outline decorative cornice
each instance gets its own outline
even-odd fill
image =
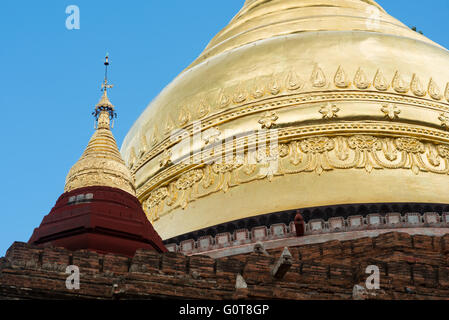
[[[219,112],[213,112],[207,117],[202,120],[201,124],[192,122],[197,119],[189,112],[187,107],[181,108],[179,118],[182,118],[184,125],[176,129],[170,117],[165,127],[174,130],[178,130],[183,133],[178,138],[169,136],[170,131],[166,131],[165,138],[161,139],[158,126],[154,126],[151,132],[147,133],[151,138],[153,147],[149,150],[141,153],[138,158],[134,149],[130,149],[127,162],[133,174],[134,174],[146,163],[166,149],[169,148],[188,136],[193,136],[194,132],[199,130],[202,131],[221,125],[233,120],[258,113],[263,117],[263,113],[276,110],[303,106],[304,104],[317,103],[349,102],[353,101],[368,102],[379,102],[384,104],[393,103],[430,109],[439,112],[449,112],[449,104],[445,102],[429,99],[417,96],[400,94],[391,89],[389,92],[380,89],[389,87],[380,80],[383,76],[379,70],[375,76],[374,83],[377,90],[369,89],[371,90],[358,91],[348,88],[344,90],[336,86],[337,91],[330,91],[326,90],[321,92],[306,91],[302,93],[294,92],[286,92],[277,96],[272,96],[256,99],[252,102],[247,101],[233,107]],[[449,83],[448,83],[445,96],[449,102]],[[395,77],[400,92],[401,83],[398,79],[398,72]],[[140,149],[146,150],[146,146],[141,144]],[[436,115],[436,120],[440,115]]]
[[[441,143],[419,139],[409,133],[415,129],[405,130],[400,134],[379,136],[360,134],[363,129],[363,124],[359,124],[352,128],[360,133],[346,133],[346,135],[321,133],[319,136],[305,137],[280,143],[275,149],[267,149],[267,155],[251,154],[258,151],[248,152],[250,145],[235,145],[245,152],[236,152],[242,157],[227,163],[219,163],[215,162],[205,154],[204,163],[193,167],[186,164],[182,164],[168,171],[154,177],[144,186],[138,189],[146,191],[147,196],[141,193],[137,195],[143,203],[144,209],[151,221],[157,220],[161,214],[166,214],[176,208],[186,208],[189,203],[216,192],[227,192],[227,190],[249,182],[265,179],[271,180],[275,177],[303,173],[313,173],[321,175],[334,170],[364,170],[368,174],[376,170],[410,170],[417,175],[421,172],[428,172],[446,176],[449,172],[449,142]],[[415,132],[416,136],[425,136],[418,132]],[[259,160],[255,163],[250,160],[254,158]],[[302,131],[307,128],[297,128]]]
[[[318,135],[333,135],[378,134],[381,136],[402,136],[404,135],[437,144],[449,144],[449,132],[431,128],[414,126],[399,123],[389,122],[391,123],[375,122],[364,123],[356,122],[343,122],[339,123],[334,123],[285,128],[278,128],[277,133],[279,142],[285,143]],[[211,145],[208,148],[189,158],[182,159],[178,159],[175,164],[156,174],[149,180],[142,185],[137,186],[137,198],[143,198],[148,192],[162,183],[172,181],[176,176],[185,171],[197,167],[203,167],[194,160],[203,158],[203,162],[211,161],[210,152]],[[253,134],[237,138],[227,145],[223,145],[223,153],[228,154],[232,151],[253,148],[257,145],[258,133]]]

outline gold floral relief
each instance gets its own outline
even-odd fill
[[[355,76],[354,82],[357,88],[363,90],[369,88],[370,84],[370,83],[365,73],[362,69],[363,68],[359,68]]]
[[[409,91],[409,87],[408,85],[403,78],[401,73],[398,71],[397,70],[393,79],[392,86],[396,92],[401,93],[406,93]]]
[[[334,78],[334,82],[336,87],[341,88],[347,88],[350,86],[350,82],[347,77],[347,75],[342,66],[339,66],[339,67]]]
[[[387,80],[383,74],[381,70],[377,70],[374,80],[374,86],[377,90],[382,91],[386,91],[389,89],[389,85]]]
[[[427,92],[422,84],[421,80],[419,78],[416,74],[413,74],[412,78],[411,87],[412,93],[419,97],[421,97],[425,96]]]
[[[431,78],[429,83],[428,90],[429,94],[433,99],[437,100],[441,100],[442,98],[441,92],[439,87],[435,81]]]
[[[338,67],[336,73],[329,75],[333,86],[328,83],[328,77],[324,69],[317,65],[313,69],[311,73],[303,74],[294,68],[266,76],[261,76],[210,92],[192,96],[180,103],[178,114],[174,115],[176,122],[169,116],[161,123],[153,123],[154,132],[148,136],[147,146],[136,145],[136,159],[128,155],[128,166],[135,172],[144,163],[156,155],[162,152],[165,144],[160,146],[159,142],[165,141],[174,130],[184,128],[192,135],[190,126],[198,120],[207,120],[212,126],[229,121],[260,110],[262,116],[267,112],[271,112],[284,106],[288,107],[294,101],[301,104],[322,100],[367,99],[375,99],[381,101],[381,110],[385,115],[385,119],[392,121],[397,120],[405,109],[399,109],[397,102],[402,104],[423,107],[437,108],[447,113],[449,109],[445,100],[449,101],[449,82],[443,91],[434,78],[430,78],[427,86],[423,78],[412,72],[410,82],[405,80],[403,71],[395,71],[393,78],[388,79],[380,68],[374,75],[369,73],[367,68],[358,67],[355,73],[350,74],[342,64]],[[339,109],[332,103],[320,109],[323,119],[339,121]],[[267,121],[266,125],[262,124],[265,129],[271,126],[275,123]],[[447,128],[447,121],[440,119],[442,127]],[[343,89],[360,91],[352,93],[343,92]],[[265,99],[271,99],[271,103],[264,103]],[[238,105],[239,109],[231,109]],[[323,90],[327,92],[312,92]],[[403,95],[398,98],[397,93]],[[161,127],[160,132],[156,127]]]
[[[421,141],[413,137],[389,137],[358,134],[349,136],[323,136],[306,138],[285,143],[281,143],[274,148],[265,148],[262,154],[256,150],[245,150],[240,157],[228,158],[228,162],[205,164],[202,168],[194,169],[183,174],[168,185],[162,186],[151,192],[144,201],[148,216],[154,220],[166,209],[187,208],[189,203],[217,192],[226,192],[230,189],[249,182],[265,179],[271,181],[280,176],[303,173],[313,173],[322,175],[334,170],[363,170],[369,175],[375,170],[410,170],[413,174],[418,175],[423,172],[445,175],[449,174],[449,144],[441,144],[425,141]]]

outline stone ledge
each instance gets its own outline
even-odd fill
[[[423,214],[417,213],[406,213],[402,215],[399,213],[389,213],[384,216],[374,213],[363,217],[358,215],[345,218],[341,217],[333,217],[326,221],[321,219],[316,219],[308,221],[305,225],[305,236],[313,242],[317,237],[312,236],[321,235],[317,238],[323,238],[327,241],[334,239],[350,239],[358,236],[357,231],[363,231],[371,236],[394,231],[415,234],[415,230],[419,229],[428,230],[425,234],[432,235],[441,235],[449,232],[449,213],[427,212]],[[247,251],[240,251],[240,248],[250,245],[254,245],[257,241],[270,242],[274,242],[290,239],[296,236],[295,225],[293,221],[287,225],[283,223],[278,223],[267,226],[258,226],[251,229],[240,229],[236,230],[232,233],[228,232],[218,234],[214,237],[210,236],[203,236],[196,239],[191,239],[185,240],[179,243],[167,243],[166,248],[172,252],[182,252],[189,255],[201,253],[210,255],[218,251],[224,252],[228,251],[232,252],[243,253]],[[333,236],[333,234],[338,234],[338,236]]]

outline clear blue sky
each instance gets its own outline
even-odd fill
[[[75,0],[71,1],[53,0],[40,1],[0,0],[0,99],[2,152],[0,159],[2,178],[0,185],[0,257],[14,241],[28,241],[33,230],[49,212],[63,191],[66,174],[80,156],[93,132],[93,120],[91,113],[100,96],[99,90],[103,75],[103,58],[106,52],[110,53],[111,62],[110,79],[115,85],[110,94],[111,101],[117,106],[119,115],[114,134],[120,146],[129,128],[152,99],[175,77],[198,56],[213,36],[223,28],[241,7],[245,0],[144,0],[136,1]],[[412,1],[408,0],[379,0],[380,4],[391,14],[409,26],[416,26],[433,40],[449,49],[449,0]],[[80,7],[81,29],[68,31],[65,26],[66,17],[65,8],[72,3]]]

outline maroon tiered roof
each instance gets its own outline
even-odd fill
[[[151,249],[161,253],[167,251],[161,239],[146,217],[137,198],[126,192],[116,188],[95,186],[82,188],[67,192],[60,197],[51,211],[43,220],[40,226],[36,228],[29,242],[36,245],[62,247],[71,250],[87,249],[102,253],[112,253],[133,256],[137,249]]]

